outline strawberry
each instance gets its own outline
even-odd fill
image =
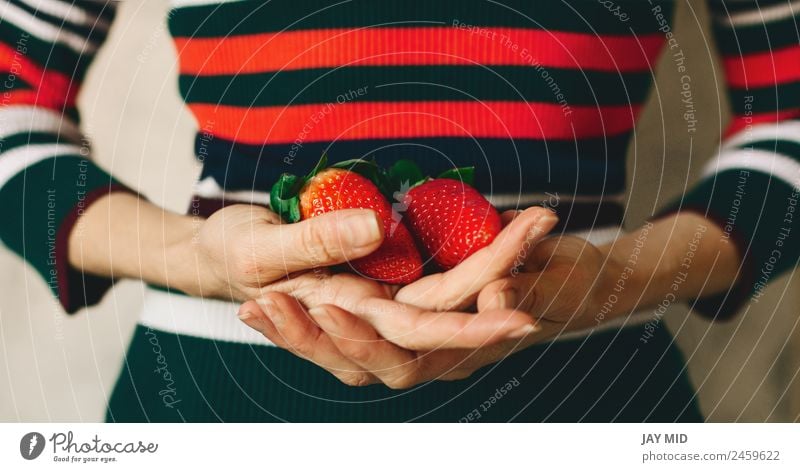
[[[392,208],[375,183],[364,175],[378,176],[373,163],[359,160],[346,161],[325,169],[327,160],[324,155],[313,171],[303,179],[285,173],[273,187],[271,193],[271,206],[289,223],[342,209],[370,209],[376,212],[384,226],[385,239],[376,251],[362,258],[350,262],[353,269],[360,274],[384,283],[405,284],[412,282],[422,276],[422,260],[411,234],[406,226],[393,218]]]
[[[471,178],[472,169],[456,169],[442,174],[439,178],[426,180],[407,191],[402,200],[406,210],[406,222],[425,251],[445,270],[449,270],[480,249],[490,244],[502,229],[501,219],[496,209],[476,189],[463,181]]]

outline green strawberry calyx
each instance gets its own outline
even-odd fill
[[[339,162],[328,167],[327,155],[323,154],[312,170],[303,178],[290,173],[283,173],[272,187],[270,193],[270,203],[272,210],[279,214],[283,220],[289,223],[293,223],[301,220],[300,207],[300,195],[307,182],[312,179],[321,171],[327,168],[338,168],[358,173],[373,182],[388,200],[398,199],[402,200],[403,195],[411,189],[430,180],[413,161],[406,159],[399,160],[386,170],[380,169],[374,159],[352,159]],[[453,168],[440,174],[435,178],[446,178],[460,181],[467,185],[472,185],[474,178],[474,167]]]
[[[272,210],[279,214],[283,220],[289,223],[293,223],[301,220],[300,205],[300,194],[308,181],[312,179],[321,171],[328,168],[337,168],[355,172],[369,179],[381,189],[383,176],[377,165],[373,160],[353,159],[339,162],[328,167],[328,156],[324,153],[315,166],[307,175],[300,177],[290,173],[283,173],[270,190],[270,203]]]
[[[402,196],[410,190],[420,185],[434,179],[424,175],[416,163],[407,159],[402,159],[395,162],[385,173],[388,187],[384,192],[387,196],[402,200]],[[462,167],[450,169],[439,174],[435,179],[450,179],[459,181],[467,185],[472,186],[474,181],[474,167]]]

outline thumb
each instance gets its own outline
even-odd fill
[[[383,241],[384,229],[375,211],[355,209],[353,210],[341,210],[320,215],[297,223],[276,225],[273,229],[277,235],[277,247],[273,247],[270,252],[276,263],[283,265],[288,273],[319,267],[335,265],[365,256],[376,250]]]

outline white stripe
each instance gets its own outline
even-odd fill
[[[82,147],[70,144],[34,144],[23,147],[19,147],[4,153],[0,155],[0,189],[16,175],[27,167],[31,165],[51,157],[61,156],[68,154],[77,156],[81,155]]]
[[[546,204],[550,206],[562,205],[566,202],[587,203],[614,202],[622,202],[624,199],[624,194],[588,195],[568,195],[562,196],[554,192],[549,194],[545,193],[500,193],[484,194],[485,198],[496,207],[516,207],[523,208],[537,204]]]
[[[720,151],[728,150],[732,148],[739,147],[758,141],[771,141],[780,140],[800,142],[800,121],[795,120],[757,125],[751,128],[740,131],[723,142]]]
[[[241,1],[243,0],[171,0],[170,4],[172,8],[178,8],[196,6],[202,5],[217,4],[232,3]]]
[[[157,330],[219,341],[260,345],[275,346],[272,342],[240,321],[237,316],[239,305],[234,303],[175,294],[148,288],[145,293],[144,302],[138,324]],[[582,338],[594,332],[601,332],[619,328],[623,326],[636,326],[645,323],[654,317],[652,310],[635,312],[629,317],[620,317],[605,323],[600,324],[597,328],[563,333],[555,337],[555,341],[564,341]]]
[[[91,14],[77,6],[71,3],[66,3],[56,0],[20,0],[23,2],[43,13],[63,19],[75,25],[89,27],[103,31],[107,31],[110,25],[108,21],[98,16]]]
[[[707,178],[724,171],[738,169],[759,171],[773,176],[782,180],[795,187],[800,187],[800,163],[790,157],[771,152],[758,150],[739,150],[723,153],[706,167],[704,175]]]
[[[0,109],[0,139],[22,132],[52,132],[57,133],[76,143],[81,143],[82,135],[78,126],[71,120],[59,113],[45,108],[33,106],[19,106],[15,105]]]
[[[237,316],[239,305],[233,303],[216,300],[197,298],[176,294],[172,294],[148,288],[145,295],[139,323],[157,330],[222,341],[266,345],[274,345],[268,339],[239,320]]]
[[[624,233],[622,228],[618,226],[605,226],[574,232],[567,232],[566,234],[582,238],[588,240],[592,245],[599,246],[615,240]]]
[[[25,31],[45,41],[56,42],[62,43],[80,54],[94,52],[97,48],[93,43],[86,38],[68,31],[63,30],[49,23],[34,17],[27,12],[8,2],[3,2],[0,6],[0,16],[4,21],[8,21]]]
[[[716,21],[732,26],[747,26],[764,24],[781,20],[794,16],[796,12],[800,12],[800,1],[797,0],[791,3],[778,4],[769,6],[763,8],[756,6],[756,9],[727,15],[715,15]]]
[[[213,177],[208,177],[196,183],[194,190],[194,195],[204,198],[211,199],[220,199],[255,204],[268,204],[270,200],[269,193],[265,192],[244,190],[240,191],[224,191],[219,185]]]

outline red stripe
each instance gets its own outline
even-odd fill
[[[495,38],[472,35],[467,30],[445,27],[428,28],[374,28],[310,30],[213,38],[174,38],[179,52],[181,73],[196,75],[230,74],[311,68],[337,67],[343,65],[456,65],[470,64],[493,65],[540,65],[550,67],[573,68],[628,72],[649,70],[663,43],[662,34],[614,36],[515,28],[492,29]]]
[[[368,139],[452,136],[502,138],[561,139],[596,137],[624,132],[632,129],[639,106],[572,107],[566,111],[559,105],[543,103],[503,102],[380,102],[348,103],[331,107],[319,104],[252,108],[198,104],[189,105],[199,123],[213,123],[213,134],[234,141],[255,144],[302,141],[318,141],[329,142],[345,139]]]
[[[58,72],[47,70],[23,54],[19,53],[16,49],[5,43],[0,43],[0,71],[3,75],[16,76],[16,80],[22,80],[34,88],[39,88],[32,99],[19,92],[21,97],[25,96],[23,104],[40,104],[46,107],[59,109],[66,105],[70,107],[74,106],[77,88],[72,86],[70,78],[63,74]]]
[[[745,55],[741,57],[724,57],[723,62],[728,83],[734,87],[741,88],[766,86],[785,83],[800,80],[800,45],[795,45],[779,50]]]
[[[4,105],[28,105],[44,107],[55,111],[59,113],[63,113],[65,108],[69,108],[70,105],[65,106],[63,97],[44,94],[38,91],[24,90],[13,90],[2,93],[2,100]]]
[[[754,126],[760,124],[771,123],[800,118],[800,110],[786,110],[788,111],[760,113],[749,116],[735,116],[726,129],[723,137],[728,137],[745,129],[749,126]]]

